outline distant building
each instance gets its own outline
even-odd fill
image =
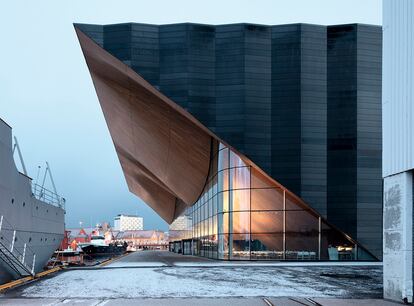
[[[128,230],[126,231],[122,231],[116,234],[114,238],[116,242],[124,243],[125,241],[128,245],[137,249],[166,249],[168,245],[168,238],[164,232],[155,230]]]
[[[138,230],[143,230],[143,218],[135,215],[125,215],[121,214],[117,216],[116,216],[114,220],[114,229],[117,231],[124,231],[133,230],[131,231]]]
[[[169,231],[182,231],[187,230],[191,228],[191,221],[187,215],[183,215],[179,217],[174,221],[174,222],[170,224],[169,229]]]

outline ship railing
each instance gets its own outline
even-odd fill
[[[23,238],[6,219],[2,214],[0,217],[0,247],[2,247],[0,250],[3,256],[7,256],[8,261],[11,268],[16,272],[23,275],[21,270],[23,270],[28,274],[34,275],[35,273],[36,255],[33,249],[28,245],[36,237],[32,237],[28,231],[27,233],[27,237]]]
[[[39,185],[35,183],[32,183],[32,192],[35,198],[46,203],[60,208],[64,210],[65,210],[65,204],[66,200],[65,199],[54,192],[49,190],[46,188]]]

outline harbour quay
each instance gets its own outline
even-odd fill
[[[310,262],[306,264],[301,263],[251,262],[227,262],[157,250],[138,251],[114,260],[105,266],[70,268],[10,290],[1,295],[0,304],[11,305],[47,305],[71,304],[76,305],[96,305],[101,303],[107,305],[244,305],[270,305],[266,302],[279,305],[319,305],[305,299],[310,298],[321,305],[365,305],[369,302],[379,305],[396,305],[382,300],[382,265],[377,263],[330,263]]]

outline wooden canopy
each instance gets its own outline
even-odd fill
[[[171,223],[186,207],[197,200],[202,191],[208,175],[211,145],[212,138],[208,130],[204,127],[193,117],[163,95],[130,68],[107,52],[76,27],[76,32],[84,55],[117,153],[130,191],[138,196],[158,213],[166,222]]]

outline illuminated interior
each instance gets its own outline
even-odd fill
[[[226,146],[217,142],[213,150],[210,166],[209,177],[204,190],[194,205],[186,210],[185,214],[191,221],[191,227],[175,236],[170,246],[171,251],[216,259],[233,260],[373,260],[376,259],[345,234],[332,227],[315,212],[300,201],[288,191],[276,185],[258,170],[244,162],[241,158]]]

